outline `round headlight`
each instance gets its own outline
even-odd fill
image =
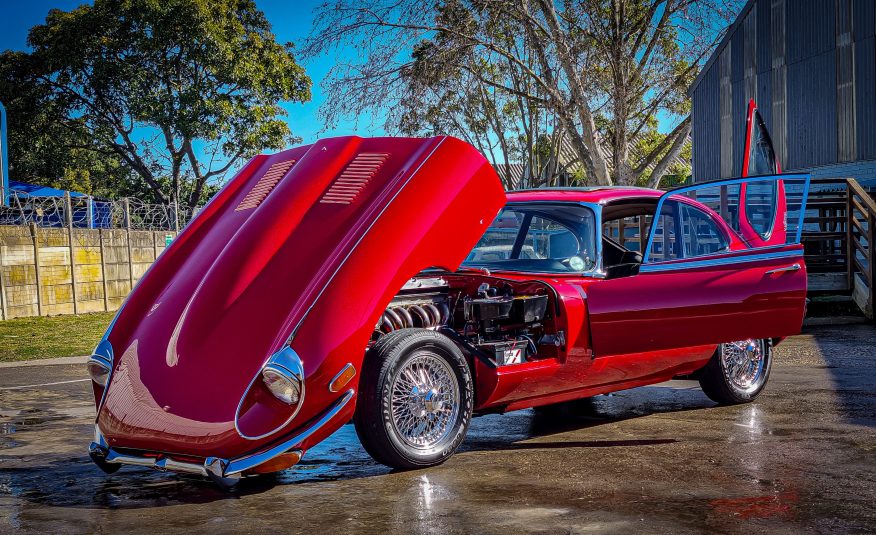
[[[266,366],[262,371],[262,377],[263,381],[267,387],[276,398],[285,403],[291,405],[298,403],[300,398],[301,388],[300,379],[277,368],[270,366]]]
[[[584,271],[587,267],[587,261],[581,257],[576,255],[570,258],[569,261],[570,268],[574,271]]]
[[[90,359],[87,364],[87,368],[92,381],[101,386],[105,387],[110,373],[110,368],[104,363],[94,359]]]

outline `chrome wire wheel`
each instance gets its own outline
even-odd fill
[[[728,383],[737,390],[746,393],[752,393],[758,390],[766,379],[767,362],[768,356],[763,340],[749,339],[722,344],[720,358],[721,368]]]
[[[411,356],[396,375],[390,387],[391,397],[391,421],[400,438],[410,446],[417,449],[431,449],[442,443],[450,433],[460,411],[460,389],[457,377],[450,365],[445,359],[428,351],[420,351]]]

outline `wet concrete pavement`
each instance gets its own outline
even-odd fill
[[[350,424],[308,454],[302,464],[275,477],[246,480],[230,494],[201,481],[129,466],[108,477],[91,464],[84,451],[91,438],[93,408],[82,364],[0,369],[0,531],[75,533],[147,531],[168,533],[188,531],[286,533],[481,533],[702,532],[864,532],[876,529],[876,328],[864,325],[813,328],[777,347],[771,382],[756,404],[718,408],[691,382],[677,381],[597,398],[595,415],[556,420],[527,411],[476,418],[461,451],[442,466],[426,470],[394,473],[369,459]]]

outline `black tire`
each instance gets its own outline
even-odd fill
[[[401,329],[383,336],[368,352],[364,361],[354,422],[358,437],[366,450],[376,461],[396,469],[417,469],[441,464],[455,452],[465,437],[472,415],[474,401],[473,382],[466,359],[456,345],[446,337],[434,331],[422,329]],[[435,442],[418,446],[412,444],[401,433],[392,413],[392,390],[399,380],[399,376],[414,359],[426,359],[440,367],[446,380],[456,382],[457,403],[452,404],[441,401],[434,414],[443,413],[445,407],[456,406],[441,429],[445,430]]]
[[[766,385],[769,377],[772,361],[772,345],[770,340],[766,339],[726,343],[719,345],[715,353],[704,368],[699,372],[699,383],[704,393],[711,399],[719,404],[726,405],[748,403],[756,399]],[[758,367],[755,377],[747,387],[742,386],[731,378],[724,356],[726,352],[735,350],[731,344],[740,344],[744,342],[755,344],[762,355],[762,366]]]

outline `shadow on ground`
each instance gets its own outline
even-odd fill
[[[207,503],[261,493],[278,486],[356,479],[392,473],[390,469],[373,461],[359,444],[353,425],[346,425],[324,442],[309,452],[302,463],[291,469],[273,475],[245,478],[232,491],[224,491],[207,481],[143,468],[127,467],[112,475],[106,475],[94,466],[85,455],[58,460],[32,467],[10,468],[0,471],[0,487],[20,498],[36,504],[61,507],[120,509]],[[617,440],[544,440],[567,433],[654,414],[697,410],[715,405],[696,388],[643,387],[624,393],[597,397],[590,412],[583,414],[545,414],[530,409],[502,415],[487,415],[474,419],[467,438],[457,455],[475,452],[551,449],[640,447],[675,443],[678,439],[668,438]]]

